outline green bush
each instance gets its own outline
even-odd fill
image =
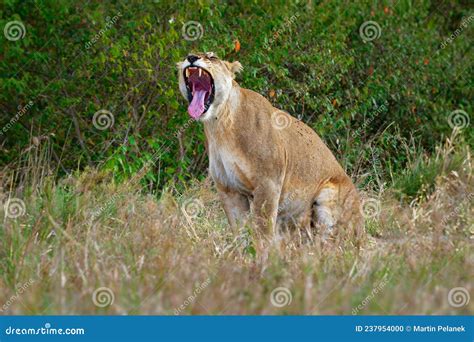
[[[287,111],[314,127],[350,172],[374,169],[373,155],[379,160],[381,174],[403,172],[408,160],[401,149],[402,143],[412,138],[418,141],[425,152],[431,153],[437,144],[452,132],[447,119],[453,110],[460,109],[472,114],[470,46],[468,27],[450,42],[445,41],[471,16],[468,6],[452,2],[442,5],[435,1],[399,1],[395,3],[377,4],[373,2],[243,1],[239,2],[139,1],[130,2],[100,1],[80,2],[58,1],[6,0],[0,8],[2,28],[13,20],[22,21],[26,30],[24,38],[14,41],[1,38],[0,126],[4,127],[13,120],[8,130],[0,135],[2,150],[0,161],[3,165],[11,163],[35,141],[50,140],[53,146],[53,155],[63,173],[89,166],[97,166],[112,171],[119,182],[131,177],[156,154],[161,158],[147,170],[143,182],[153,192],[171,181],[179,183],[204,174],[207,166],[201,124],[189,123],[185,102],[178,90],[175,63],[192,50],[216,52],[221,58],[240,61],[245,69],[238,79],[240,85],[265,95],[274,105]],[[106,130],[99,130],[92,124],[94,113],[105,109],[113,114],[114,125]],[[203,36],[193,42],[182,38],[183,25],[192,20],[203,26]],[[358,30],[366,21],[375,21],[380,27],[380,37],[364,42]],[[473,132],[466,127],[463,132],[472,147]],[[32,106],[19,116],[19,109],[31,102]]]

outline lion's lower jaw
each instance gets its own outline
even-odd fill
[[[207,112],[202,115],[202,116],[197,120],[205,123],[216,119],[218,111],[218,107],[211,105],[207,111]]]

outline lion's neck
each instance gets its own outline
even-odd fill
[[[234,81],[228,97],[224,102],[217,107],[213,109],[209,119],[203,122],[206,134],[213,134],[216,130],[224,128],[229,128],[232,124],[236,117],[240,103],[241,94],[240,93],[241,89],[239,85]]]

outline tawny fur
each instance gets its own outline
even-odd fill
[[[254,91],[242,88],[234,81],[235,73],[242,68],[239,62],[231,63],[217,59],[208,54],[194,54],[200,58],[195,64],[207,70],[213,78],[215,86],[215,99],[209,109],[199,120],[203,122],[209,159],[209,172],[216,185],[229,222],[232,227],[238,227],[246,221],[250,211],[259,228],[266,234],[276,231],[279,222],[283,224],[290,222],[305,228],[316,226],[328,232],[341,229],[359,234],[363,224],[358,193],[352,182],[331,152],[316,133],[307,125],[288,114],[272,106],[270,102]],[[183,74],[183,70],[190,63],[186,60],[178,64],[181,93],[187,98]]]

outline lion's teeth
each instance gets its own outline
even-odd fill
[[[186,69],[186,77],[189,77],[190,74],[189,69]]]
[[[199,77],[201,77],[202,73],[202,69],[199,68]]]

